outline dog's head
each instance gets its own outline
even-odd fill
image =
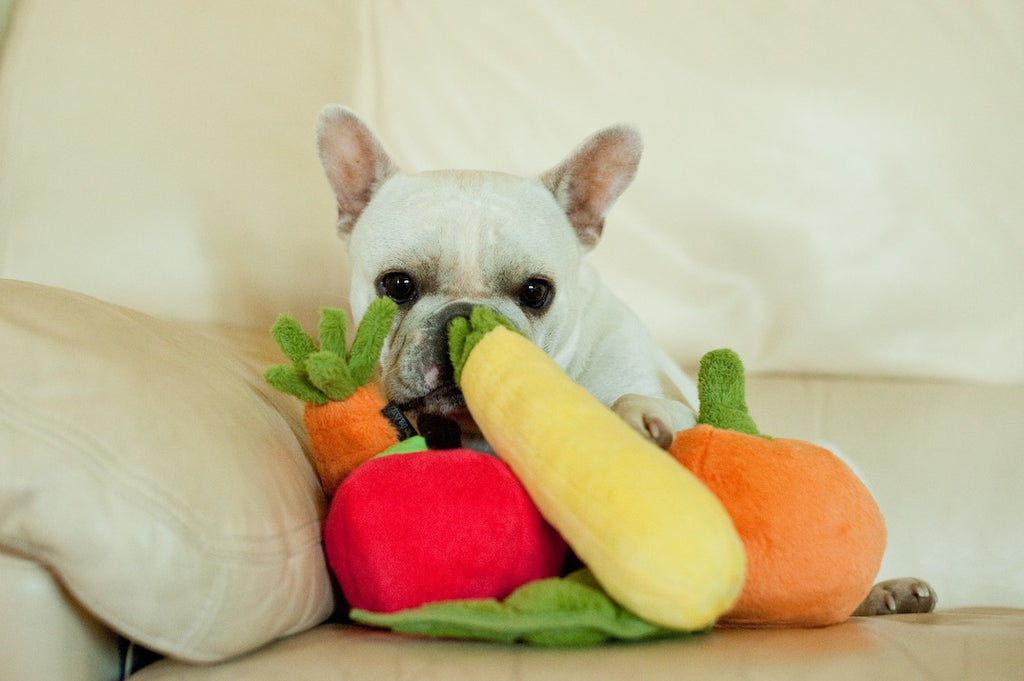
[[[452,317],[467,314],[473,305],[488,305],[506,317],[564,367],[568,364],[580,345],[577,319],[585,313],[587,289],[581,282],[581,256],[599,240],[606,212],[633,178],[642,149],[638,134],[631,127],[608,127],[589,138],[561,163],[535,179],[482,171],[440,171],[403,175],[370,129],[350,110],[335,105],[322,111],[318,127],[319,150],[326,174],[337,198],[339,232],[348,239],[352,267],[351,308],[357,321],[374,298],[387,295],[399,304],[399,313],[382,354],[382,384],[389,400],[416,414],[430,413],[465,419],[463,398],[453,382],[447,354],[447,329]]]

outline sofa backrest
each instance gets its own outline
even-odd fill
[[[406,170],[480,166],[531,175],[552,165],[595,128],[621,121],[636,123],[646,138],[646,152],[636,181],[610,215],[604,240],[591,256],[615,289],[630,302],[680,362],[690,365],[707,349],[725,345],[739,350],[752,370],[888,375],[1017,382],[1024,380],[1024,50],[1024,6],[1017,0],[826,3],[687,3],[537,2],[492,4],[466,1],[295,3],[231,0],[210,3],[139,3],[132,0],[18,1],[0,69],[0,275],[63,286],[167,317],[265,327],[284,309],[312,324],[320,305],[346,303],[345,246],[333,235],[333,204],[316,156],[312,132],[318,110],[330,101],[348,104],[365,115]]]

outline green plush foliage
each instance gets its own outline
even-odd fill
[[[357,330],[349,356],[349,368],[353,381],[358,385],[363,385],[369,381],[378,363],[383,344],[391,327],[398,308],[397,304],[389,298],[379,298],[370,305]]]
[[[472,311],[469,318],[457,317],[449,324],[449,356],[454,369],[454,378],[457,384],[460,383],[462,370],[472,350],[480,340],[496,327],[502,326],[517,333],[521,333],[509,320],[489,307],[477,306]]]
[[[393,613],[374,613],[353,608],[350,616],[357,622],[414,635],[492,641],[510,643],[519,642],[548,647],[580,647],[597,645],[609,640],[638,640],[683,635],[687,633],[660,627],[639,618],[617,604],[605,594],[589,570],[584,569],[562,578],[542,579],[523,585],[502,601],[494,599],[473,599],[437,602]]]
[[[281,315],[272,328],[272,334],[286,357],[298,368],[304,361],[307,356],[316,350],[315,342],[301,327],[295,320],[287,315]]]
[[[270,385],[283,392],[297,397],[305,402],[322,406],[328,402],[326,396],[311,384],[306,376],[293,366],[282,364],[269,367],[265,372],[264,377]]]
[[[394,455],[423,452],[429,449],[425,440],[422,436],[417,435],[400,441],[375,456],[382,457]]]
[[[718,349],[706,353],[701,359],[698,377],[698,391],[700,406],[697,422],[724,429],[732,430],[756,436],[769,437],[759,432],[749,412],[745,399],[745,378],[743,364],[737,353],[729,349]]]
[[[370,305],[356,333],[351,351],[346,355],[346,316],[341,309],[323,308],[319,328],[319,347],[294,319],[287,315],[281,315],[271,329],[271,333],[284,354],[293,363],[272,366],[265,371],[265,379],[275,388],[309,403],[321,406],[332,400],[339,401],[346,399],[360,387],[369,381],[378,362],[383,343],[397,312],[397,305],[389,298],[379,298]]]
[[[360,386],[353,379],[346,361],[344,353],[338,354],[325,350],[321,350],[310,355],[305,362],[305,366],[307,377],[314,387],[318,389],[330,400],[343,400],[350,396]]]
[[[346,354],[346,335],[347,319],[343,310],[332,308],[322,308],[321,317],[318,328],[320,350],[342,356]]]

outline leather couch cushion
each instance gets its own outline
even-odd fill
[[[606,235],[591,256],[614,290],[631,303],[671,355],[688,367],[712,347],[733,346],[752,370],[1024,382],[1024,280],[1021,273],[1024,158],[1024,59],[1020,59],[1020,0],[823,3],[657,3],[642,9],[616,2],[475,3],[446,1],[305,3],[221,0],[197,10],[189,3],[140,3],[135,0],[25,0],[17,7],[0,77],[0,275],[70,288],[164,317],[265,327],[284,309],[311,327],[319,305],[346,302],[344,247],[334,236],[334,204],[311,140],[316,114],[326,102],[346,103],[365,115],[403,168],[484,167],[532,175],[552,165],[597,127],[626,120],[639,126],[647,145],[637,179],[610,215]]]
[[[364,3],[373,88],[362,89],[350,104],[370,118],[377,132],[408,171],[447,166],[492,167],[530,175],[554,164],[591,130],[623,120],[637,124],[646,142],[637,178],[611,213],[604,238],[590,257],[680,363],[688,366],[710,348],[734,347],[752,371],[902,376],[1024,382],[1024,276],[1021,269],[1024,178],[1024,61],[1020,57],[1020,0],[981,0],[967,6],[924,0],[865,0],[855,3],[661,3],[647,8],[611,2],[513,3],[497,11],[485,4],[432,0],[410,4]]]
[[[929,615],[904,615],[854,619],[837,626],[812,629],[717,630],[691,638],[573,650],[423,640],[338,625],[324,626],[220,666],[196,667],[170,661],[160,662],[132,677],[133,681],[203,681],[353,678],[389,681],[401,679],[443,679],[447,681],[561,681],[565,679],[671,681],[724,679],[860,681],[864,679],[899,680],[1019,679],[1024,657],[1024,610],[975,608]]]
[[[0,638],[4,643],[4,652],[0,666],[0,677],[22,681],[50,681],[56,679],[82,681],[108,681],[116,677],[120,670],[118,638],[112,631],[76,605],[44,566],[0,548],[0,614]]]
[[[88,297],[38,285],[0,280],[0,443],[0,543],[49,567],[77,600],[120,633],[164,653],[191,660],[215,660],[248,650],[276,637],[310,627],[326,618],[334,603],[320,542],[323,497],[299,440],[296,401],[273,393],[257,371],[236,359],[211,337]]]

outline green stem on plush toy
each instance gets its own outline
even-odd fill
[[[697,423],[768,438],[768,436],[760,433],[750,415],[745,399],[745,384],[744,367],[738,355],[730,349],[720,349],[707,352],[701,360],[698,378],[698,390],[700,405]]]
[[[342,309],[323,308],[319,331],[320,348],[294,319],[282,314],[272,327],[272,334],[285,355],[292,361],[292,366],[284,364],[271,367],[265,373],[266,380],[274,387],[314,405],[322,406],[331,401],[343,401],[370,380],[377,365],[384,340],[397,312],[397,305],[389,298],[378,298],[370,304],[356,333],[352,348],[347,357],[345,352],[346,318]]]
[[[370,380],[378,364],[385,339],[390,330],[398,309],[397,304],[389,298],[381,297],[371,303],[357,329],[348,358],[348,364],[352,378],[357,385],[364,385]]]
[[[521,333],[510,321],[490,308],[478,306],[473,309],[469,318],[459,317],[453,319],[449,327],[449,355],[454,371],[454,379],[457,384],[461,384],[461,376],[463,368],[471,352],[476,346],[479,341],[497,326],[502,326],[517,333]]]

